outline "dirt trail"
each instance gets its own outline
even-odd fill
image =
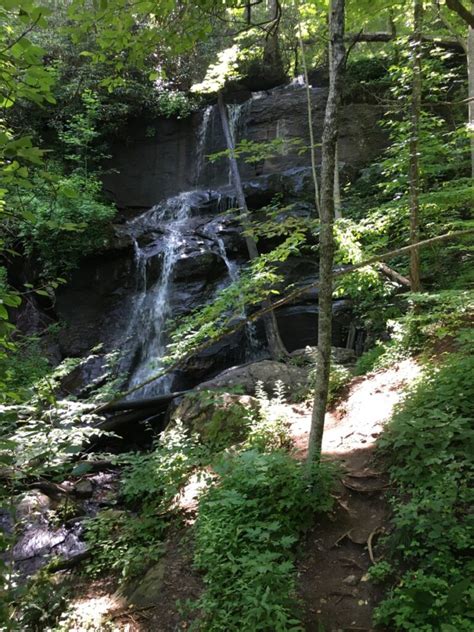
[[[372,630],[372,611],[380,596],[378,588],[368,581],[366,573],[371,564],[372,545],[388,525],[389,509],[385,495],[388,481],[381,462],[374,459],[374,444],[392,413],[395,405],[402,399],[404,387],[415,379],[420,370],[414,361],[406,360],[389,369],[354,380],[344,400],[327,416],[323,449],[325,456],[340,465],[341,471],[335,493],[335,505],[331,514],[323,517],[307,535],[301,547],[298,580],[299,595],[304,605],[303,619],[307,632],[334,632],[354,630]],[[294,406],[294,419],[292,427],[299,458],[304,458],[309,434],[309,413]]]
[[[413,360],[406,360],[387,370],[354,379],[340,403],[327,415],[323,449],[325,457],[337,463],[341,469],[334,495],[334,508],[331,514],[319,517],[300,545],[298,570],[298,589],[303,608],[301,616],[307,632],[372,631],[371,614],[380,596],[377,588],[367,580],[366,573],[371,564],[372,546],[388,524],[389,510],[386,499],[387,477],[383,470],[383,464],[374,460],[374,445],[386,422],[391,416],[395,405],[402,399],[404,388],[416,378],[421,370]],[[128,610],[121,604],[109,601],[101,590],[96,589],[93,601],[96,617],[100,609],[112,626],[102,628],[128,632],[171,632],[188,628],[190,621],[176,608],[176,601],[197,597],[202,589],[202,579],[192,570],[192,545],[189,535],[189,529],[185,527],[171,538],[164,558],[165,574],[154,605],[149,608]],[[310,410],[303,405],[285,405],[284,409],[290,419],[296,458],[305,459],[311,420]],[[192,479],[181,499],[191,523],[197,507],[196,499],[201,485]]]

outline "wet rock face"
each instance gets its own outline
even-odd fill
[[[215,188],[229,184],[228,167],[220,160],[212,164],[202,160],[205,156],[226,149],[217,108],[213,107],[205,114],[198,112],[188,119],[177,121],[162,119],[132,122],[126,132],[126,143],[121,140],[113,145],[110,167],[118,172],[105,176],[105,188],[109,196],[121,207],[148,208],[158,201],[181,191],[203,186]],[[310,192],[309,156],[291,145],[292,140],[300,139],[302,144],[308,146],[308,133],[306,91],[303,86],[293,85],[255,93],[244,104],[230,106],[237,137],[257,141],[267,141],[278,138],[290,141],[277,155],[253,165],[241,164],[242,178],[247,181],[268,180],[273,175],[285,172],[299,180],[298,186]],[[386,134],[377,124],[384,112],[382,107],[364,103],[343,105],[340,119],[339,160],[342,173],[350,176],[373,159],[387,144]],[[322,84],[315,83],[311,93],[316,140],[321,139],[327,90]],[[306,171],[306,177],[302,177],[300,171]]]
[[[114,146],[111,167],[119,172],[106,176],[105,189],[118,206],[135,208],[135,218],[122,214],[105,250],[84,261],[69,283],[58,291],[56,315],[64,325],[58,337],[62,356],[83,356],[101,342],[106,352],[119,348],[126,358],[119,370],[132,376],[131,384],[135,386],[146,373],[157,368],[156,359],[162,356],[169,329],[180,323],[185,316],[203,304],[211,303],[219,290],[229,284],[248,257],[242,231],[233,213],[236,204],[226,164],[222,160],[212,164],[204,159],[206,155],[224,149],[224,140],[216,107],[210,107],[183,121],[160,120],[133,122],[124,140]],[[308,155],[300,152],[290,141],[297,139],[308,145],[306,90],[299,85],[257,93],[240,105],[229,106],[235,137],[264,142],[278,137],[284,141],[279,154],[254,165],[240,164],[250,209],[258,209],[281,193],[285,201],[296,203],[291,212],[303,216],[313,213],[312,202],[314,196]],[[385,146],[385,135],[376,124],[383,113],[381,108],[368,104],[350,104],[342,109],[339,148],[340,170],[349,176],[372,159]],[[252,345],[262,345],[263,333],[259,329],[253,341],[242,332],[214,345],[194,358],[168,383],[156,388],[189,388],[232,365],[256,359]],[[317,328],[317,294],[314,290],[276,312],[283,340],[289,351],[315,344]],[[282,267],[283,285],[312,283],[317,276],[317,261],[310,257],[289,258]],[[346,346],[351,325],[350,307],[335,303],[333,345]],[[327,89],[315,87],[311,92],[317,139],[321,136]],[[264,252],[276,244],[262,237],[258,247]],[[198,187],[188,194],[178,193]],[[159,291],[164,279],[167,285]]]
[[[178,196],[122,225],[116,226],[117,243],[111,240],[111,250],[88,259],[74,275],[70,283],[59,290],[56,308],[60,320],[65,324],[58,337],[64,356],[86,355],[101,342],[105,353],[119,348],[123,357],[120,371],[136,377],[129,385],[140,384],[156,366],[152,365],[162,354],[167,341],[166,328],[179,325],[183,317],[202,305],[211,303],[218,292],[238,276],[239,267],[248,259],[242,230],[229,210],[235,205],[229,192],[197,191]],[[263,328],[258,325],[252,335],[244,328],[191,358],[166,387],[176,391],[190,388],[230,366],[261,357],[264,344]],[[289,351],[316,343],[317,330],[317,292],[308,292],[296,301],[278,310],[276,314],[282,338]],[[284,280],[281,291],[289,284],[310,284],[317,276],[317,262],[309,257],[288,258],[280,271]],[[103,359],[91,357],[89,363],[83,363],[69,378],[69,383],[64,385],[68,391],[80,394],[89,382],[100,379],[104,372]],[[347,340],[351,319],[350,305],[345,301],[336,301],[334,308],[334,346],[344,346]],[[308,209],[302,204],[294,211],[307,215]],[[154,390],[140,395],[149,397],[159,393]],[[272,247],[261,240],[261,248]],[[165,331],[160,339],[159,329]]]

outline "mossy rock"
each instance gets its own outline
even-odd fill
[[[126,583],[119,591],[116,596],[120,599],[124,599],[128,605],[140,608],[144,608],[155,605],[159,601],[160,592],[163,588],[166,566],[164,558],[162,559],[152,566],[151,566],[143,577],[132,580]]]
[[[259,412],[259,404],[256,398],[249,396],[226,393],[219,393],[211,391],[202,391],[187,395],[176,403],[169,415],[169,427],[173,427],[179,419],[191,432],[197,433],[203,444],[215,450],[225,448],[240,442],[246,438],[252,418]]]

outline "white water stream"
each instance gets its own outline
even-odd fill
[[[155,241],[143,247],[134,239],[138,295],[135,298],[127,334],[135,357],[129,384],[130,388],[137,387],[163,366],[161,361],[166,349],[166,322],[170,314],[170,293],[173,272],[185,242],[183,231],[190,214],[190,194],[185,193],[168,200],[162,205],[155,207],[135,220],[135,224],[144,223],[160,232]],[[135,393],[132,397],[144,397],[151,394],[155,395],[165,393],[169,390],[172,376],[164,376]],[[159,254],[162,258],[160,275],[157,280],[151,287],[147,288],[147,269],[149,260]]]

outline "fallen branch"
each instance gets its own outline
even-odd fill
[[[396,35],[389,32],[377,32],[365,33],[357,33],[347,34],[346,41],[352,43],[386,43],[396,40]],[[446,38],[437,36],[425,35],[421,38],[424,43],[434,44],[446,49],[450,49],[459,52],[464,52],[463,48],[460,44],[457,38]]]
[[[105,408],[102,408],[103,412],[116,412],[130,410],[141,410],[143,409],[160,407],[164,404],[168,404],[170,400],[177,398],[187,393],[189,391],[179,391],[147,399],[127,401],[121,401],[114,403],[106,404]]]
[[[372,564],[376,563],[373,552],[372,543],[373,539],[378,532],[381,530],[378,526],[374,531],[371,532],[368,538],[367,543],[368,550],[369,556],[370,559]]]
[[[220,334],[186,353],[179,359],[146,380],[142,383],[123,393],[106,403],[99,406],[91,412],[96,414],[105,410],[111,405],[152,383],[164,375],[178,368],[197,353],[204,351],[223,338],[244,328],[250,322],[254,322],[271,311],[276,309],[301,296],[307,292],[318,287],[319,282],[317,281],[311,284],[298,288],[286,296],[259,310],[237,324],[222,330]],[[447,240],[469,236],[474,234],[474,229],[467,229],[433,237],[422,241],[376,255],[354,265],[334,270],[333,277],[343,276],[369,266],[403,254],[409,253],[413,248],[420,248]]]
[[[410,280],[408,278],[401,275],[395,270],[386,264],[382,262],[377,266],[382,274],[396,282],[406,287],[410,288],[411,286]]]

